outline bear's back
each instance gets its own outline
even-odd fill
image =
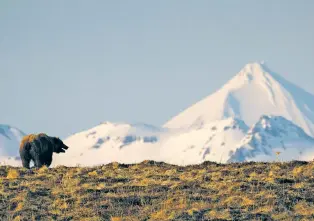
[[[34,140],[39,138],[43,136],[47,137],[47,135],[43,133],[38,133],[40,134],[31,134],[24,136],[22,140],[21,141],[20,145],[20,149],[23,149],[26,143],[29,143],[34,141]]]

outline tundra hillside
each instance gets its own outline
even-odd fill
[[[262,163],[247,163],[219,164],[208,162],[198,165],[182,167],[151,161],[145,161],[139,164],[128,165],[115,163],[96,167],[65,167],[33,169],[29,172],[27,169],[4,166],[0,167],[0,220],[110,220],[114,221],[127,220],[314,220],[314,162]]]

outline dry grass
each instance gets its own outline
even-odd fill
[[[86,220],[90,221],[106,220],[111,221],[138,220],[294,220],[314,220],[314,162],[264,163],[243,163],[222,165],[208,162],[195,166],[182,167],[148,161],[139,164],[129,165],[115,163],[91,168],[68,167],[46,168],[29,170],[4,166],[0,167],[0,220]]]
[[[7,177],[5,178],[10,179],[15,179],[19,177],[20,175],[17,169],[9,169],[7,175]]]

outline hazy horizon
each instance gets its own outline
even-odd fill
[[[23,1],[1,1],[0,6],[0,93],[2,105],[0,117],[0,124],[8,124],[16,127],[27,133],[45,132],[49,134],[64,137],[96,125],[104,121],[137,123],[142,122],[159,126],[186,108],[220,88],[238,72],[247,63],[264,60],[268,67],[285,78],[313,94],[314,70],[314,2],[310,0],[277,2],[269,0],[261,2],[242,0],[236,2],[224,1],[161,1],[157,2],[137,1],[127,2],[113,1],[58,1],[45,2],[37,0]]]

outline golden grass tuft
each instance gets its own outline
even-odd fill
[[[46,174],[49,170],[49,168],[45,165],[43,166],[42,167],[38,169],[37,173],[42,174]]]
[[[109,220],[114,221],[122,221],[124,219],[121,217],[111,217],[111,219]]]
[[[24,202],[19,202],[16,208],[16,211],[21,211],[24,207]]]
[[[20,175],[19,171],[16,169],[9,169],[8,173],[7,174],[7,178],[10,179],[17,179]]]
[[[98,172],[95,170],[90,172],[89,171],[88,176],[94,177],[98,176]]]
[[[228,210],[212,210],[206,214],[207,216],[207,218],[214,219],[229,220],[231,220],[231,218],[230,214]]]
[[[294,207],[294,210],[296,214],[304,216],[310,216],[314,215],[314,206],[304,201],[302,201],[298,202]]]
[[[301,174],[302,176],[303,167],[301,166],[299,167],[294,168],[292,174],[293,172],[293,176],[297,178],[298,176],[299,178]]]

